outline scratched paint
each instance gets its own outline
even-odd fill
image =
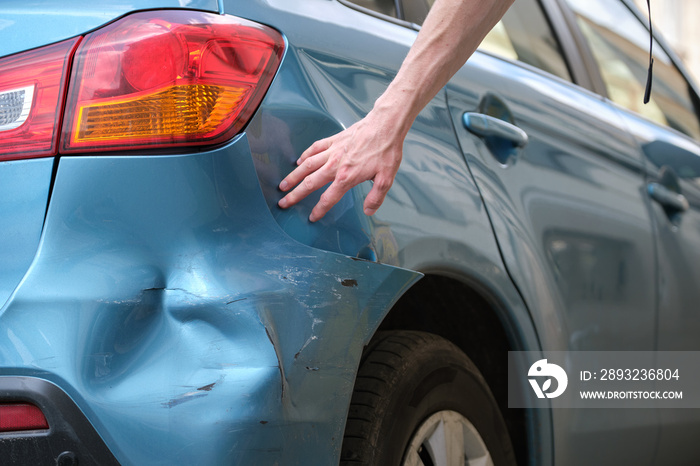
[[[241,137],[227,147],[193,156],[61,158],[39,252],[27,276],[0,314],[0,376],[16,373],[48,379],[66,391],[83,410],[122,464],[155,464],[172,456],[186,464],[275,464],[283,451],[286,463],[307,464],[317,457],[334,458],[339,453],[344,418],[362,348],[391,304],[419,275],[412,272],[315,249],[290,239],[275,222],[259,190],[246,138]]]

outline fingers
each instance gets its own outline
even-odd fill
[[[387,194],[392,185],[392,178],[388,178],[377,176],[374,181],[373,186],[366,198],[363,206],[365,215],[371,216],[377,211],[384,201]]]
[[[310,147],[305,150],[297,161],[297,165],[300,165],[306,160],[310,157],[323,152],[327,150],[331,147],[332,142],[332,138],[327,138],[314,142]]]
[[[280,182],[279,189],[288,193],[278,203],[279,207],[286,208],[295,205],[313,192],[331,183],[312,210],[309,219],[312,223],[318,220],[331,210],[351,188],[366,180],[374,180],[374,184],[364,203],[364,211],[366,215],[373,215],[381,205],[392,184],[401,160],[401,143],[389,145],[380,142],[374,126],[370,125],[362,132],[356,133],[356,124],[336,135],[312,144],[298,159],[296,168]],[[358,133],[365,137],[356,137]]]
[[[347,191],[355,185],[342,180],[336,179],[321,196],[318,202],[314,207],[309,217],[310,222],[315,222],[324,216],[331,208],[337,204]]]
[[[279,189],[283,191],[288,191],[296,186],[297,187],[278,202],[279,207],[286,208],[296,204],[313,192],[330,182],[334,180],[334,173],[331,172],[332,167],[327,166],[330,155],[330,148],[332,144],[332,138],[329,138],[317,141],[308,148],[300,157],[297,161],[298,167],[280,182]]]
[[[321,196],[319,201],[313,209],[309,218],[310,222],[314,222],[325,216],[328,211],[339,202],[344,195],[353,187],[363,180],[354,181],[350,178],[346,177],[337,176],[335,180]],[[388,192],[392,185],[393,178],[378,176],[375,180],[372,188],[366,198],[364,204],[364,213],[369,216],[373,215],[379,208],[382,204]]]
[[[309,159],[291,173],[285,180],[290,179],[289,188],[297,184],[299,185],[277,203],[282,208],[286,208],[296,204],[305,198],[311,193],[331,182],[334,178],[334,173],[329,169],[323,166],[323,163],[319,168],[316,164],[320,161],[311,162],[315,159]],[[279,186],[282,190],[283,181]]]
[[[315,141],[307,150],[305,150],[296,162],[299,167],[294,170],[280,182],[279,189],[283,191],[287,191],[291,189],[307,176],[322,167],[328,161],[328,154],[325,152],[331,147],[331,138]]]
[[[280,182],[279,188],[283,191],[288,191],[300,183],[304,179],[324,166],[328,160],[329,155],[326,151],[315,156],[306,158],[302,163]]]

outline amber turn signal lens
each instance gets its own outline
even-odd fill
[[[194,136],[212,133],[224,123],[230,111],[240,104],[248,89],[200,84],[167,87],[146,96],[133,97],[121,100],[112,100],[80,108],[74,139],[78,144],[92,142],[137,139],[166,135]]]

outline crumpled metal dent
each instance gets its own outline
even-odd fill
[[[122,464],[168,463],[168,458],[191,464],[305,462],[312,458],[336,458],[339,451],[345,414],[362,348],[391,304],[420,274],[319,250],[292,241],[277,225],[261,195],[245,136],[214,152],[183,156],[109,158],[62,157],[40,247],[29,273],[0,315],[0,375],[16,374],[33,375],[51,380],[73,397]]]

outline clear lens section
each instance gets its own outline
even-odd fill
[[[28,118],[33,98],[34,86],[29,86],[20,89],[16,89],[0,93],[0,132],[16,128],[22,125]]]
[[[240,131],[258,106],[280,63],[284,45],[282,37],[275,30],[238,18],[193,11],[168,10],[135,13],[86,36],[77,53],[69,90],[60,152],[148,148],[153,146],[166,147],[224,143]]]
[[[51,156],[57,154],[60,116],[63,109],[64,94],[68,73],[68,65],[72,54],[81,38],[75,38],[63,42],[0,59],[0,161],[36,157]]]

